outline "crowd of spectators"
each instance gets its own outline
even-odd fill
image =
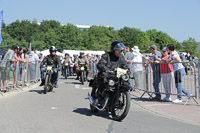
[[[35,64],[37,61],[41,62],[42,60],[42,55],[32,51],[30,53],[28,50],[28,48],[23,48],[23,49],[15,45],[13,45],[10,49],[6,50],[5,53],[1,56],[0,67],[0,84],[1,92],[7,92],[9,87],[8,86],[9,82],[11,79],[11,77],[13,81],[11,81],[11,86],[16,85],[16,87],[18,87],[22,86],[22,82],[25,82],[27,79],[27,63],[29,66],[29,71],[28,71],[30,75],[35,75]],[[31,77],[32,76],[28,77],[31,78]],[[28,51],[29,53],[28,55]]]

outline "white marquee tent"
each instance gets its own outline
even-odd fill
[[[91,57],[92,53],[94,56],[94,54],[99,55],[101,55],[105,53],[104,51],[88,51],[74,50],[63,50],[63,54],[67,53],[72,56],[72,55],[77,54],[78,55],[81,53],[79,52],[84,52],[85,54],[89,54]]]
[[[49,55],[50,54],[49,49],[39,52],[41,53],[45,56]],[[59,52],[57,52],[55,53],[59,56],[63,56],[65,55]]]

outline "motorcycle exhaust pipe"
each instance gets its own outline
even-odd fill
[[[95,106],[95,102],[92,96],[88,93],[88,97],[91,105],[94,106]]]
[[[91,105],[95,107],[97,110],[102,111],[104,110],[108,103],[109,99],[110,98],[106,97],[105,103],[103,107],[101,108],[99,108],[99,107],[95,105],[95,102],[92,96],[88,93],[88,97]]]
[[[106,99],[104,106],[101,108],[100,108],[97,106],[95,106],[97,110],[98,109],[99,111],[103,111],[107,105],[107,104],[109,100],[109,98],[107,96]]]

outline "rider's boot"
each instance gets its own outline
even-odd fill
[[[43,86],[45,84],[45,80],[43,78],[42,81],[40,85],[41,86]]]

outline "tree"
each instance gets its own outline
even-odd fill
[[[179,50],[181,50],[182,47],[181,47],[180,43],[179,43],[175,40],[172,38],[167,34],[161,31],[157,31],[156,29],[151,29],[153,30],[147,30],[146,33],[148,34],[150,41],[154,42],[156,46],[157,44],[158,48],[158,49],[162,50],[162,48],[167,46],[169,44],[174,44],[175,48]]]
[[[198,53],[198,49],[197,51],[198,43],[195,41],[196,40],[190,37],[188,40],[183,41],[183,43],[182,44],[185,51],[186,52],[188,52],[192,54],[193,55],[197,55]]]
[[[31,40],[32,36],[35,36],[33,35],[38,33],[39,24],[38,26],[36,23],[31,23],[30,21],[26,20],[22,20],[21,22],[18,20],[14,22],[9,25],[5,28],[5,32],[6,32],[14,39],[16,39],[20,41],[24,40],[28,42],[29,41]]]
[[[141,31],[141,30],[134,28],[124,27],[124,28],[119,30],[119,32],[118,32],[122,42],[127,46],[131,47],[138,46],[141,52],[149,52],[149,47],[152,43],[149,39],[147,33]]]

